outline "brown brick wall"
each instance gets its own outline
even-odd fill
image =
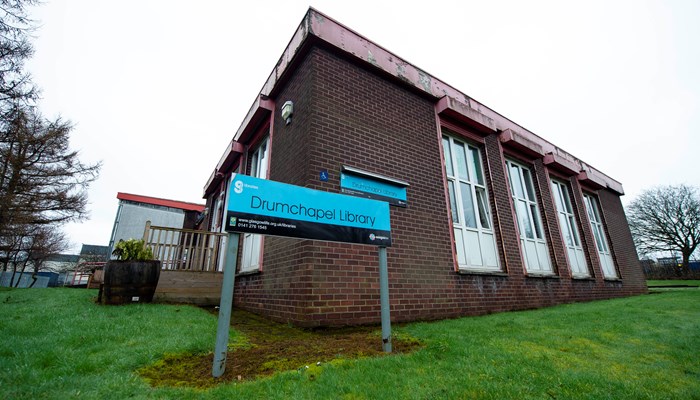
[[[494,227],[497,233],[502,269],[512,277],[524,275],[523,262],[520,252],[520,245],[518,232],[508,184],[504,153],[497,135],[492,134],[485,138],[484,157],[485,169],[492,210]]]
[[[603,275],[601,266],[596,248],[595,239],[588,218],[583,196],[584,189],[581,186],[578,180],[574,178],[570,179],[572,191],[573,201],[573,206],[578,216],[577,224],[578,224],[580,233],[582,233],[581,239],[583,248],[585,252],[591,276],[599,281],[603,281]]]
[[[235,283],[235,305],[251,311],[267,315],[277,320],[301,323],[310,302],[310,285],[312,273],[311,257],[308,248],[310,242],[287,238],[265,237],[263,241],[263,272],[238,276]],[[274,117],[272,141],[270,151],[270,179],[282,182],[303,186],[310,180],[308,159],[311,148],[305,144],[312,140],[308,129],[312,116],[308,110],[312,110],[315,97],[313,93],[314,73],[311,60],[307,59],[298,69],[276,101],[276,110],[273,111]],[[288,126],[281,118],[279,110],[286,100],[293,100],[295,110],[292,123]]]
[[[550,257],[554,272],[563,279],[571,279],[571,273],[568,262],[565,245],[561,233],[556,206],[554,202],[549,175],[547,170],[543,164],[542,158],[534,161],[534,174],[533,176],[536,180],[535,185],[540,200],[539,204],[547,242],[550,253]]]
[[[618,267],[618,273],[623,282],[622,288],[625,294],[633,294],[641,292],[646,292],[647,288],[645,279],[634,244],[621,201],[620,197],[609,191],[601,189],[598,193],[605,223],[616,266]]]
[[[560,276],[552,278],[527,277],[523,268],[518,234],[506,179],[503,150],[496,134],[485,137],[478,145],[484,152],[484,168],[501,266],[508,276],[455,273],[441,164],[440,143],[433,101],[404,90],[398,82],[387,80],[318,47],[310,51],[276,98],[278,108],[287,100],[295,101],[293,122],[286,126],[275,110],[270,179],[332,192],[339,192],[340,167],[347,165],[408,181],[408,208],[390,207],[393,245],[388,250],[389,285],[392,321],[434,319],[537,307],[641,293],[646,290],[618,196],[602,191],[600,196],[616,261],[620,266],[622,281],[603,281],[597,261],[594,279],[571,280],[552,199],[546,167],[536,159],[532,165],[551,254]],[[305,326],[377,323],[380,317],[377,249],[371,246],[267,237],[264,243],[263,269],[261,273],[238,277],[236,283],[236,305],[277,319]],[[572,189],[579,218],[585,218],[578,183],[572,179]],[[590,227],[578,220],[587,244],[592,245]],[[318,176],[320,170],[329,171],[329,182],[321,182]],[[593,249],[587,256],[597,260],[597,253]]]

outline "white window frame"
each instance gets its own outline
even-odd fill
[[[222,189],[216,197],[212,208],[213,210],[213,215],[211,216],[212,226],[210,227],[210,231],[215,232],[225,232],[223,222],[226,217],[226,208],[227,200],[225,197],[226,190]],[[223,270],[223,262],[225,254],[225,251],[220,251],[217,263],[217,271],[222,272]],[[225,182],[229,184],[224,187],[230,187],[230,180],[230,179]]]
[[[263,235],[248,233],[243,233],[243,240],[240,273],[256,271],[260,270],[262,258],[262,247]],[[267,179],[267,174],[269,166],[269,136],[263,140],[250,157],[250,176],[263,179]]]
[[[607,237],[605,228],[603,224],[602,216],[597,198],[589,194],[584,193],[583,195],[588,217],[595,240],[595,244],[599,257],[604,278],[610,279],[614,279],[618,278],[615,268]]]
[[[223,232],[223,219],[225,219],[225,216],[222,212],[222,207],[224,207],[225,200],[224,196],[226,191],[222,189],[216,197],[213,205],[212,226],[210,230],[214,232]]]
[[[444,134],[442,140],[445,167],[450,208],[453,225],[454,241],[458,266],[460,270],[491,272],[500,270],[498,254],[496,248],[496,242],[489,204],[488,192],[486,188],[481,151],[476,147],[454,137]]]
[[[223,208],[221,217],[219,220],[219,227],[214,231],[223,233],[227,233],[225,221],[227,217],[227,212],[229,204],[229,200],[228,191],[232,184],[234,177],[239,171],[240,164],[227,179],[223,189],[220,194],[221,202]],[[217,264],[217,271],[223,272],[227,246],[231,236],[228,234],[221,244],[222,245]]]
[[[520,235],[521,248],[527,272],[533,274],[549,275],[553,274],[548,246],[546,241],[535,189],[532,170],[526,166],[506,158],[507,173],[513,206]]]
[[[568,184],[552,178],[551,185],[560,228],[563,241],[567,251],[567,256],[572,276],[582,278],[590,276],[584,250],[581,242],[578,228],[573,210]]]

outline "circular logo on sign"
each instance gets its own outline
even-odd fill
[[[376,237],[373,233],[369,235],[370,240],[374,241]]]

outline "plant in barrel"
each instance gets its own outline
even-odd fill
[[[104,304],[121,304],[151,302],[153,298],[160,274],[161,264],[160,260],[155,260],[151,248],[147,246],[143,240],[130,239],[128,240],[121,240],[116,244],[112,254],[117,259],[109,260],[105,267],[104,280],[97,302]]]

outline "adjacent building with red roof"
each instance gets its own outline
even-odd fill
[[[109,244],[110,254],[115,244],[121,240],[126,240],[131,238],[140,239],[144,236],[145,223],[150,220],[152,225],[182,229],[194,229],[198,220],[204,211],[206,205],[141,195],[118,192],[117,197],[119,204]]]

